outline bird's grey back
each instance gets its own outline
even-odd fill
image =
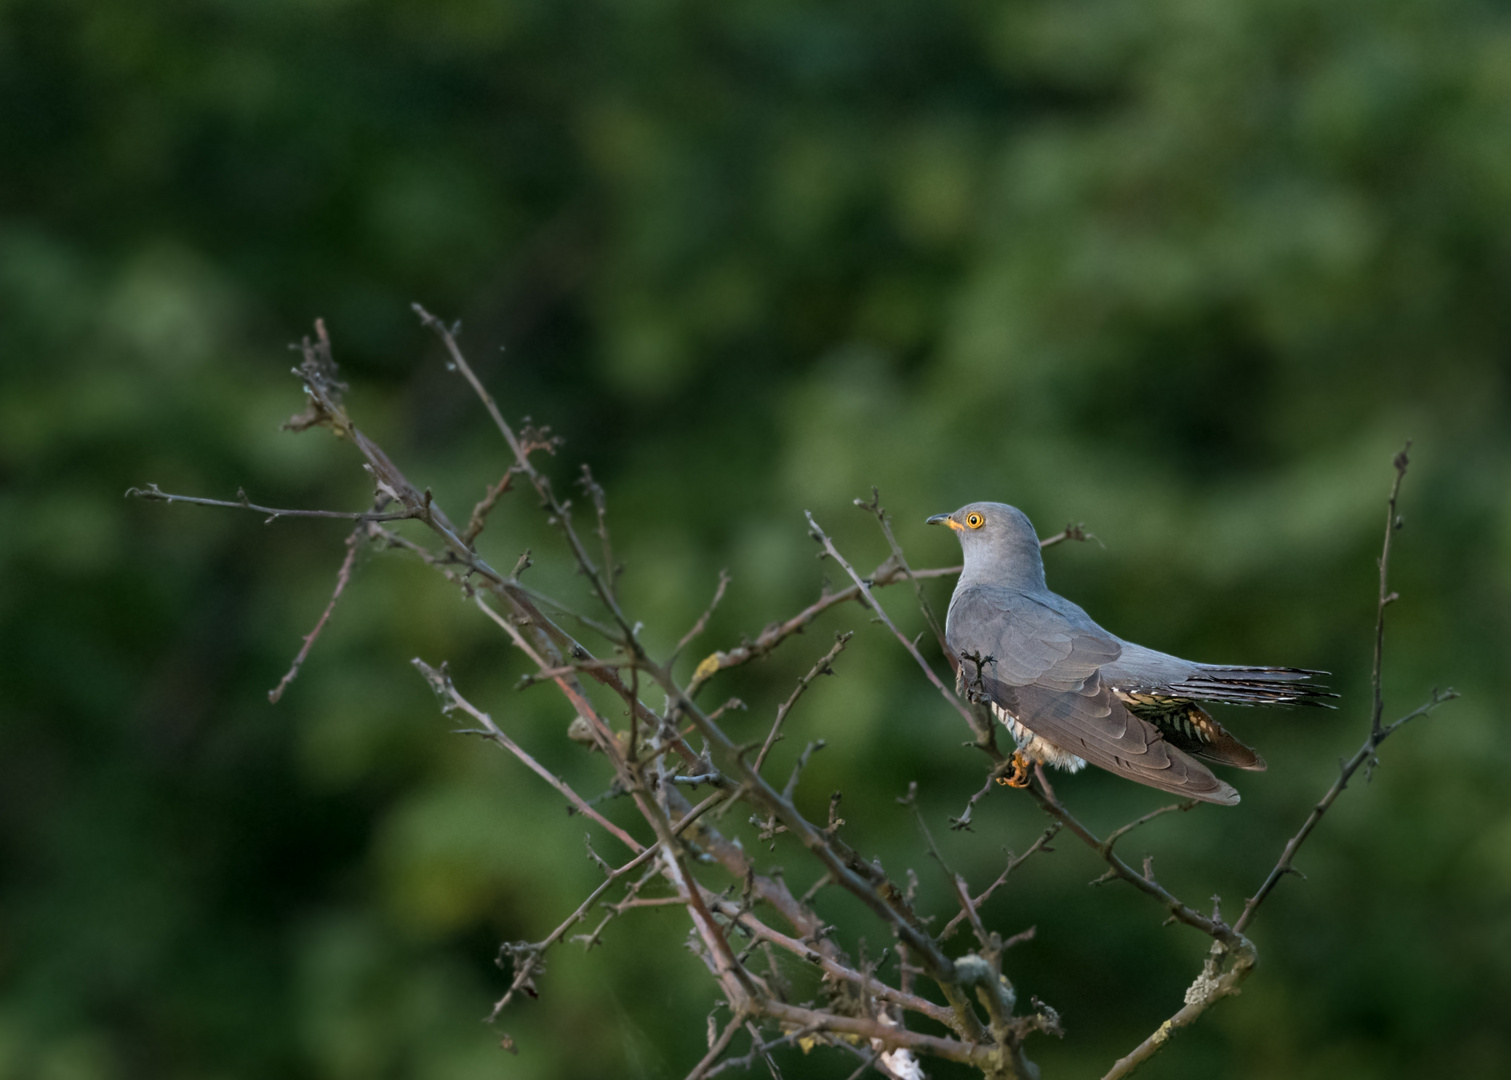
[[[1122,654],[1117,660],[1104,666],[1103,674],[1109,685],[1125,690],[1152,690],[1171,687],[1202,672],[1204,665],[1119,639],[1122,645]]]
[[[1074,613],[1068,614],[1051,600],[1062,600],[1044,591],[1034,593],[992,584],[958,586],[951,602],[946,623],[946,638],[952,650],[964,660],[972,655],[991,659],[991,676],[1015,685],[1038,681],[1065,690],[1079,687],[1101,666],[1119,656],[1121,644],[1075,606],[1063,601]]]

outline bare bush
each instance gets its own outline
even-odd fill
[[[1367,734],[1232,923],[1182,902],[1155,878],[1150,860],[1135,869],[1116,852],[1118,841],[1155,817],[1192,806],[1173,803],[1098,837],[1070,813],[1039,771],[1028,790],[1050,820],[1041,836],[982,888],[945,867],[959,909],[944,919],[916,908],[915,884],[860,856],[842,836],[837,795],[824,822],[806,819],[793,802],[812,743],[783,782],[769,776],[769,753],[809,685],[832,666],[851,639],[847,632],[797,681],[760,741],[739,745],[720,723],[724,710],[699,706],[697,693],[720,673],[767,655],[832,607],[854,601],[883,621],[970,733],[987,766],[983,784],[951,825],[968,828],[973,808],[1009,767],[989,713],[959,696],[888,616],[877,592],[910,582],[930,628],[940,631],[918,582],[957,573],[958,567],[914,571],[897,543],[878,495],[856,504],[874,516],[892,552],[871,574],[859,574],[810,514],[811,535],[852,582],[753,638],[708,654],[685,685],[673,677],[673,663],[704,630],[729,581],[721,575],[708,608],[667,656],[652,657],[642,643],[642,627],[620,602],[605,494],[584,466],[579,482],[592,504],[591,532],[583,534],[536,457],[557,448],[547,429],[511,427],[460,351],[454,330],[416,306],[420,319],[439,336],[452,366],[475,392],[509,450],[503,479],[485,492],[462,529],[353,423],[323,324],[300,348],[307,409],[288,424],[295,430],[327,427],[359,450],[376,492],[369,512],[294,510],[166,493],[153,485],[127,493],[142,498],[244,508],[268,516],[340,517],[354,522],[333,596],[271,699],[276,702],[297,674],[348,583],[356,550],[364,543],[408,550],[459,589],[533,665],[527,681],[554,683],[573,714],[573,732],[602,756],[605,783],[632,801],[644,826],[640,836],[610,821],[458,690],[445,666],[413,661],[447,713],[519,759],[605,833],[613,855],[587,844],[603,880],[540,941],[503,944],[498,960],[513,976],[489,1017],[498,1021],[519,994],[535,994],[547,952],[571,940],[596,945],[608,923],[640,907],[673,904],[684,909],[697,950],[728,1014],[722,1025],[709,1020],[707,1053],[688,1068],[689,1080],[762,1064],[778,1074],[772,1051],[790,1045],[834,1047],[851,1060],[855,1077],[871,1069],[888,1077],[918,1078],[925,1057],[967,1063],[988,1077],[1036,1077],[1026,1049],[1035,1033],[1062,1034],[1056,1010],[1013,985],[1004,958],[1033,930],[1007,937],[984,923],[980,909],[1019,866],[1068,832],[1107,864],[1102,880],[1127,882],[1179,922],[1211,938],[1210,949],[1180,1008],[1105,1074],[1126,1077],[1214,1004],[1238,991],[1258,959],[1247,930],[1317,823],[1361,768],[1368,774],[1386,737],[1456,694],[1435,691],[1421,706],[1387,723],[1380,686],[1391,539],[1400,524],[1395,503],[1409,463],[1405,449],[1396,457],[1381,558],[1371,706]],[[596,598],[598,614],[574,616],[607,644],[594,652],[546,612],[569,608],[521,583],[529,552],[506,574],[481,559],[473,544],[499,499],[526,487],[532,492]],[[812,907],[813,890],[797,897],[765,856],[732,841],[722,823],[738,806],[753,814],[764,839],[790,833],[819,870],[819,886],[850,892],[893,938],[892,963],[849,954]],[[625,704],[624,721],[616,722],[594,706],[584,684],[596,681]],[[794,1002],[784,970],[806,969],[823,990],[815,1000]],[[436,542],[418,544],[392,527],[409,519],[428,527]],[[693,872],[693,863],[719,867],[724,884],[714,888]],[[945,865],[915,804],[924,844]],[[1087,537],[1072,526],[1042,545]],[[653,709],[642,692],[653,687],[666,703]],[[670,895],[649,896],[647,886],[658,879]]]

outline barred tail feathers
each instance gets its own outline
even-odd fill
[[[1314,681],[1315,677],[1326,676],[1327,672],[1299,668],[1202,665],[1196,674],[1190,675],[1179,684],[1179,689],[1200,700],[1231,704],[1254,705],[1306,705],[1332,708],[1327,699],[1338,698],[1324,684]]]

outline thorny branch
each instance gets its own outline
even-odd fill
[[[710,1016],[709,1048],[688,1075],[696,1079],[763,1062],[777,1075],[773,1052],[792,1045],[838,1047],[883,1076],[918,1076],[921,1055],[968,1063],[988,1077],[1038,1076],[1022,1047],[1032,1032],[1062,1033],[1056,1012],[1036,999],[1023,1015],[1002,964],[1005,952],[1035,935],[1032,926],[1004,939],[986,923],[981,909],[1018,868],[1064,831],[1078,838],[1108,867],[1100,880],[1122,880],[1159,903],[1176,920],[1212,937],[1212,949],[1182,1008],[1107,1074],[1125,1077],[1216,1001],[1235,993],[1254,965],[1256,951],[1243,932],[1277,881],[1292,870],[1295,853],[1358,768],[1372,769],[1379,744],[1401,726],[1456,695],[1449,689],[1391,724],[1384,724],[1380,679],[1390,550],[1407,453],[1398,455],[1382,550],[1370,736],[1312,812],[1233,926],[1184,904],[1155,879],[1150,859],[1137,871],[1115,853],[1116,842],[1149,820],[1192,804],[1169,805],[1098,838],[1060,803],[1040,771],[1029,791],[1053,822],[980,893],[946,867],[911,790],[908,800],[960,909],[935,934],[914,908],[917,881],[910,869],[905,889],[841,838],[840,792],[831,795],[827,826],[809,821],[794,804],[804,761],[823,741],[811,742],[781,790],[763,775],[771,751],[811,682],[827,673],[852,636],[846,631],[797,683],[774,715],[760,747],[737,745],[718,723],[728,705],[706,713],[693,698],[717,673],[769,654],[832,607],[855,599],[891,631],[944,699],[964,719],[992,763],[989,777],[951,828],[969,829],[971,812],[1005,764],[990,716],[958,695],[881,607],[874,590],[908,580],[926,625],[955,667],[920,582],[958,574],[960,567],[912,570],[875,491],[858,505],[876,517],[890,553],[873,574],[861,577],[809,514],[810,532],[853,582],[737,646],[707,655],[683,687],[671,674],[677,657],[706,627],[731,581],[722,572],[709,606],[663,661],[652,659],[619,599],[606,493],[584,466],[579,483],[592,504],[597,560],[575,530],[571,508],[531,459],[540,449],[554,455],[561,440],[528,424],[517,434],[465,359],[452,328],[416,305],[422,323],[437,334],[448,361],[481,400],[513,459],[475,506],[465,530],[456,529],[427,489],[418,489],[350,419],[323,322],[299,347],[308,409],[285,425],[295,431],[327,426],[359,451],[375,488],[374,512],[279,510],[256,504],[167,494],[153,485],[126,493],[143,499],[252,510],[267,517],[324,517],[356,522],[330,602],[272,697],[275,702],[301,667],[350,580],[359,540],[407,550],[444,575],[498,626],[533,667],[521,685],[552,682],[572,708],[574,735],[600,751],[611,775],[610,793],[627,797],[653,838],[644,842],[610,819],[457,691],[446,668],[414,661],[448,713],[463,712],[478,726],[466,729],[505,749],[629,852],[618,866],[586,847],[604,877],[570,915],[539,941],[505,944],[498,961],[512,965],[512,982],[488,1019],[496,1020],[521,992],[536,997],[545,957],[600,905],[607,911],[594,930],[571,938],[592,949],[611,922],[633,911],[672,905],[685,909],[700,954],[730,1013],[721,1031]],[[480,558],[473,546],[493,509],[518,479],[529,485],[609,619],[602,622],[521,585],[530,551],[505,575]],[[895,936],[895,982],[862,954],[856,963],[810,904],[815,892],[835,885],[853,894]],[[737,801],[755,808],[763,836],[790,835],[823,871],[808,894],[793,896],[779,868],[766,869],[720,822]],[[592,703],[582,680],[596,682],[625,705],[628,729],[620,730]],[[611,653],[597,657],[547,612],[564,613],[606,638]],[[942,946],[967,923],[976,939],[973,949],[952,958]],[[431,548],[387,526],[418,521],[440,542]],[[806,971],[819,996],[794,1004],[791,976]],[[719,868],[727,883],[718,890],[692,873],[693,864]],[[641,685],[658,687],[667,703],[658,711],[641,699]],[[1092,539],[1078,524],[1040,543]],[[695,806],[684,792],[700,783],[715,789]],[[914,989],[919,975],[928,977],[942,1004]],[[728,1056],[741,1031],[752,1038],[748,1054]],[[748,965],[757,952],[769,961],[764,975]],[[641,895],[656,880],[670,895]],[[621,900],[604,899],[620,882],[627,882]],[[937,1030],[910,1030],[908,1017]]]

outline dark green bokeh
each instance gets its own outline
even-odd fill
[[[530,414],[567,438],[554,471],[565,486],[585,460],[609,490],[628,606],[663,650],[692,623],[725,566],[735,584],[691,661],[809,603],[820,586],[804,508],[866,567],[885,554],[874,526],[848,504],[877,484],[917,564],[957,558],[921,519],[979,497],[1018,503],[1048,532],[1081,520],[1105,542],[1054,551],[1050,581],[1121,635],[1196,658],[1330,668],[1345,699],[1338,714],[1223,713],[1265,752],[1271,771],[1238,777],[1243,806],[1162,818],[1130,843],[1178,894],[1235,912],[1365,731],[1376,556],[1393,452],[1416,439],[1395,571],[1385,694],[1395,714],[1451,683],[1466,697],[1392,739],[1373,781],[1346,793],[1256,924],[1261,969],[1148,1071],[1163,1077],[1501,1076],[1511,1071],[1511,817],[1503,720],[1511,579],[1511,22],[1498,6],[1464,0],[842,4],[8,2],[0,6],[0,597],[1,1077],[681,1076],[699,1055],[714,994],[671,910],[650,909],[609,927],[601,950],[557,952],[534,1000],[504,1018],[522,1053],[509,1058],[479,1020],[507,981],[490,963],[499,940],[542,937],[593,884],[579,820],[512,759],[450,735],[408,659],[450,660],[461,689],[584,791],[603,790],[605,771],[565,738],[566,710],[547,688],[515,692],[522,661],[441,580],[397,554],[365,554],[349,594],[283,703],[265,700],[330,595],[343,528],[122,501],[131,484],[287,505],[361,508],[368,494],[355,455],[323,433],[279,433],[301,400],[283,344],[327,318],[358,422],[457,517],[506,466],[502,447],[407,305],[464,320],[463,343],[511,419]],[[945,829],[982,775],[959,726],[894,642],[857,609],[841,609],[774,657],[711,686],[752,705],[730,728],[752,738],[837,628],[858,630],[850,650],[794,716],[778,773],[809,738],[826,738],[799,795],[817,816],[839,788],[852,844],[922,878],[926,907],[948,912],[945,888],[897,798],[914,779],[950,861],[983,884],[1044,825],[1029,801],[1002,792],[981,805],[974,834]],[[1028,865],[986,912],[994,927],[1039,932],[1010,958],[1017,985],[1063,1011],[1068,1036],[1030,1047],[1048,1076],[1096,1075],[1177,1008],[1204,944],[1129,889],[1086,889],[1096,860],[1068,841]],[[588,603],[528,497],[511,495],[483,537],[484,553],[503,566],[532,546],[537,586]],[[1061,781],[1060,792],[1100,830],[1160,805],[1160,795],[1099,774]],[[842,897],[825,896],[822,910],[878,952],[889,936]],[[885,599],[911,633],[923,627],[903,590]],[[798,852],[779,850],[797,885],[812,879]]]

